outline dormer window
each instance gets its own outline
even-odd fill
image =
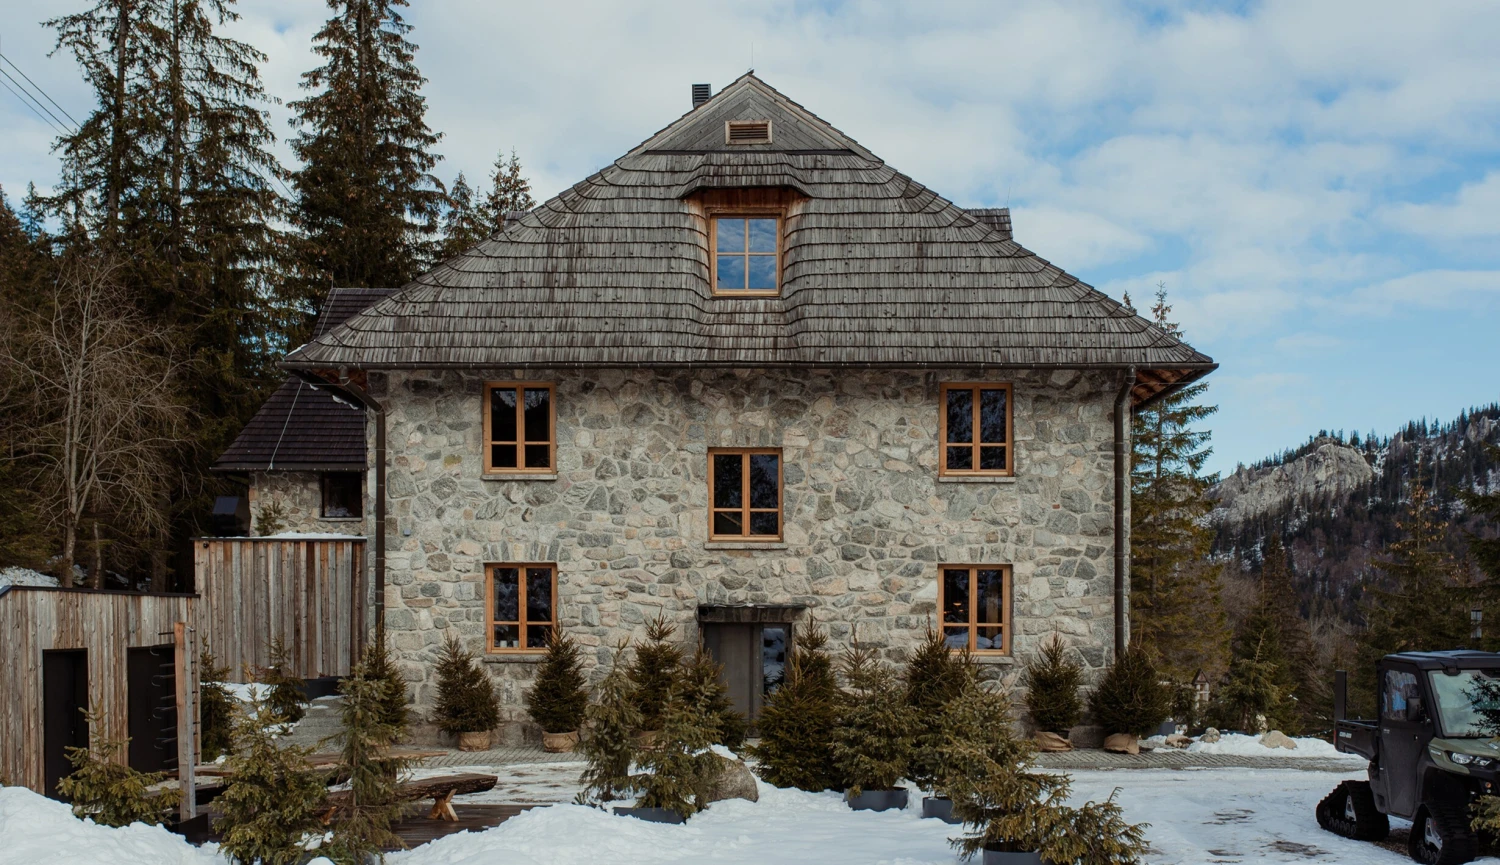
[[[712,217],[712,233],[714,293],[728,295],[774,295],[778,293],[780,280],[780,217],[772,214],[726,215]]]

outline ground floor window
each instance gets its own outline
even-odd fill
[[[362,516],[362,474],[357,472],[326,472],[320,476],[321,494],[321,516],[327,518],[358,518]]]
[[[488,567],[487,606],[489,611],[488,648],[490,652],[524,651],[540,651],[545,649],[556,624],[556,566],[551,564],[497,564]]]
[[[1011,624],[1011,568],[1003,565],[945,565],[940,568],[938,605],[942,616],[943,635],[948,645],[955,650],[967,648],[971,651],[1008,654],[1010,650]]]

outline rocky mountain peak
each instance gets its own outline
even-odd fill
[[[1303,454],[1278,465],[1255,468],[1241,467],[1209,490],[1209,498],[1217,503],[1212,515],[1214,522],[1241,523],[1298,501],[1342,497],[1369,483],[1376,474],[1362,451],[1330,436],[1315,439]]]

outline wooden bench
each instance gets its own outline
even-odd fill
[[[398,797],[404,801],[418,801],[431,798],[434,803],[428,815],[430,819],[452,822],[457,822],[458,818],[452,807],[452,800],[455,795],[483,792],[493,789],[498,780],[496,775],[473,773],[466,773],[409,781],[398,785]],[[325,824],[330,821],[337,806],[349,798],[349,792],[345,790],[331,793],[328,800],[330,807],[324,819]]]

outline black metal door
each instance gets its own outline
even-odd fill
[[[145,772],[175,771],[178,763],[177,739],[175,650],[172,644],[128,649],[127,658],[129,765],[133,768]]]
[[[88,748],[89,729],[85,712],[89,706],[87,650],[49,650],[43,652],[43,725],[44,789],[47,796],[58,799],[57,783],[73,771],[65,749],[72,747]]]
[[[1391,667],[1382,669],[1381,683],[1379,773],[1386,797],[1388,814],[1410,819],[1418,806],[1419,763],[1432,736],[1432,724],[1427,696],[1419,671],[1414,668]]]
[[[704,623],[703,627],[704,641],[710,653],[723,668],[721,676],[736,710],[746,715],[752,723],[759,714],[767,698],[782,682],[791,642],[791,625],[787,623]]]

